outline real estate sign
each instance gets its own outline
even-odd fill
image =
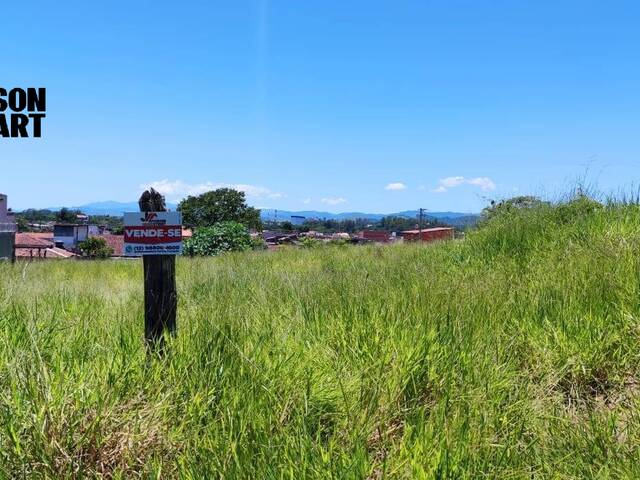
[[[124,256],[163,255],[177,255],[182,253],[182,220],[180,212],[138,212],[124,214]]]

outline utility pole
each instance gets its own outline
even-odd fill
[[[421,242],[423,242],[422,229],[423,216],[425,209],[423,208],[419,208],[419,238]]]

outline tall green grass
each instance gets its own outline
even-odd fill
[[[164,358],[147,358],[143,342],[142,269],[140,262],[49,262],[0,265],[0,474],[5,478],[491,478],[640,478],[640,419],[637,406],[640,378],[640,208],[635,205],[592,206],[575,202],[500,215],[462,241],[429,245],[342,247],[230,255],[212,259],[178,259],[179,308],[178,333]]]

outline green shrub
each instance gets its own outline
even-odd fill
[[[322,242],[319,240],[315,238],[311,237],[303,237],[300,239],[300,243],[303,248],[316,248],[320,246]]]
[[[251,246],[253,250],[267,250],[267,245],[265,241],[262,237],[252,237],[251,240]]]
[[[214,256],[224,252],[235,251],[244,251],[252,249],[252,240],[246,227],[240,223],[228,221],[230,222],[221,222],[209,227],[203,227],[196,229],[192,237],[184,242],[183,253],[188,256]]]
[[[92,258],[108,258],[113,254],[113,249],[109,247],[105,239],[98,237],[91,237],[86,240],[79,243],[79,247],[83,255]]]

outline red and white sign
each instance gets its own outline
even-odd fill
[[[124,256],[161,255],[179,255],[182,251],[182,221],[180,212],[139,212],[137,213],[124,213]]]

